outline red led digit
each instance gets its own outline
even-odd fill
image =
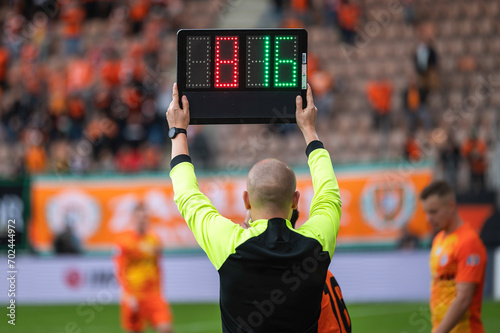
[[[239,63],[238,54],[238,37],[216,37],[216,41],[215,46],[216,50],[215,59],[215,87],[220,88],[237,88],[238,86]]]

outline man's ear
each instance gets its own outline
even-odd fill
[[[245,207],[248,210],[252,209],[251,208],[248,192],[246,191],[244,191],[243,194],[243,199]]]
[[[300,197],[300,193],[299,191],[295,191],[295,192],[292,199],[292,209],[294,210],[298,208],[299,199]]]

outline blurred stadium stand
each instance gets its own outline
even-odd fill
[[[478,149],[487,184],[500,184],[493,170],[498,170],[498,132],[500,100],[500,24],[500,4],[493,0],[476,1],[353,1],[349,6],[340,0],[298,1],[259,1],[251,2],[214,0],[210,1],[62,1],[47,0],[43,1],[13,1],[0,7],[0,22],[3,34],[0,49],[1,124],[0,137],[1,175],[9,178],[21,173],[82,174],[96,172],[120,172],[131,173],[163,170],[167,167],[169,143],[166,139],[164,113],[170,99],[171,84],[175,79],[176,31],[180,28],[207,28],[232,24],[250,25],[253,21],[261,27],[305,27],[309,33],[309,80],[313,86],[320,109],[320,135],[331,150],[335,163],[364,163],[387,161],[430,159],[436,161],[436,176],[447,176],[463,192],[471,187],[469,172],[472,162],[466,158],[463,144],[473,131],[486,149]],[[292,127],[271,128],[261,125],[194,127],[190,136],[194,159],[201,168],[222,169],[235,164],[244,169],[260,158],[275,156],[295,165],[304,164],[300,134]],[[375,93],[375,98],[384,98],[388,109],[387,122],[383,129],[373,122],[374,103],[367,93],[368,84],[383,79],[390,88],[387,92]],[[428,41],[437,56],[437,63],[430,64],[433,74],[415,74],[417,47],[421,41]],[[410,100],[403,94],[410,81],[416,77],[425,94],[412,102],[429,119],[411,117],[405,108]],[[243,149],[250,141],[255,154],[251,160]],[[345,29],[354,30],[351,40],[346,40]],[[204,142],[209,136],[210,146]]]

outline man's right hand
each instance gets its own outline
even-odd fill
[[[301,130],[307,143],[308,145],[311,141],[318,140],[318,136],[316,132],[315,122],[318,109],[314,106],[312,91],[310,86],[308,83],[307,88],[306,98],[307,100],[307,104],[306,108],[302,109],[302,98],[299,94],[296,99],[296,118],[297,124]]]
[[[189,105],[188,100],[186,96],[182,96],[182,101],[183,107],[181,110],[179,103],[179,96],[178,92],[177,83],[175,83],[173,87],[172,101],[170,104],[166,114],[166,117],[170,128],[174,127],[178,128],[187,129],[190,120]],[[172,141],[171,157],[173,158],[179,155],[189,155],[189,153],[186,135],[177,135]]]

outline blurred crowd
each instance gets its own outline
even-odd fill
[[[334,148],[333,156],[339,163],[390,161],[400,161],[404,158],[409,164],[429,159],[436,163],[436,176],[446,178],[456,190],[480,192],[487,188],[488,178],[493,179],[491,163],[500,163],[494,155],[499,146],[500,112],[500,92],[491,79],[500,68],[500,24],[500,4],[496,1],[469,2],[460,0],[450,8],[445,1],[427,2],[415,0],[389,1],[359,0],[275,0],[274,5],[276,16],[280,18],[283,27],[306,27],[309,32],[309,79],[323,120],[324,132]]]
[[[176,33],[185,18],[186,6],[182,0],[83,1],[65,0],[13,1],[0,7],[0,23],[2,30],[0,49],[0,116],[0,153],[3,158],[1,174],[8,177],[23,172],[34,173],[54,172],[59,173],[84,173],[94,171],[108,171],[131,172],[158,170],[162,167],[165,143],[165,97],[168,102],[171,80],[167,71],[175,64]]]
[[[500,10],[497,1],[486,0],[480,4],[460,0],[451,8],[441,1],[431,3],[415,0],[387,1],[363,0],[272,0],[266,27],[305,27],[309,33],[308,80],[312,86],[320,115],[320,134],[329,146],[337,163],[398,161],[404,158],[411,162],[432,159],[438,163],[438,171],[458,188],[484,189],[498,126],[500,99],[500,87],[479,83],[500,68]],[[238,5],[224,0],[122,0],[118,1],[32,0],[12,0],[0,7],[0,24],[2,31],[0,46],[0,176],[11,177],[23,173],[42,173],[135,172],[163,170],[168,162],[169,142],[166,138],[165,109],[170,100],[171,84],[175,78],[176,32],[179,28],[213,28],[224,7]],[[230,166],[248,167],[258,158],[273,155],[293,164],[303,164],[299,133],[291,126],[242,125],[244,126],[191,127],[189,138],[195,160],[201,168],[222,170]],[[485,97],[476,102],[469,99],[478,89]],[[297,151],[283,150],[284,146],[297,146]],[[462,174],[469,174],[468,181],[461,185]]]

